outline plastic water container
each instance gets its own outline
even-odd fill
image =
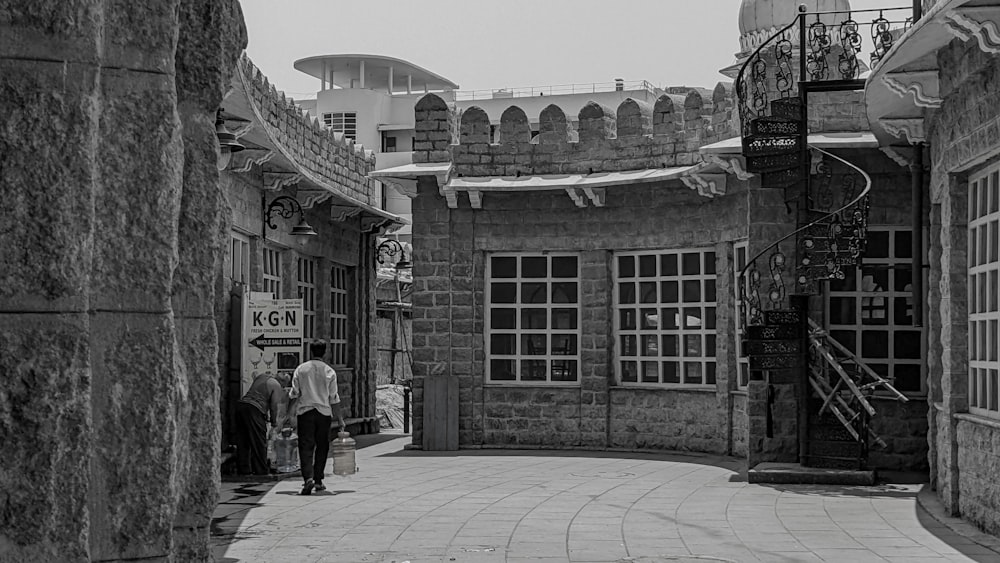
[[[356,461],[356,443],[347,431],[340,431],[337,438],[332,442],[331,447],[333,455],[333,473],[342,476],[352,475],[357,472]]]
[[[284,428],[274,439],[274,447],[277,470],[280,473],[290,473],[299,470],[300,466],[300,462],[298,456],[298,438],[296,433],[290,428]]]

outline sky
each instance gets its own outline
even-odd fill
[[[742,0],[473,0],[240,0],[249,32],[248,55],[278,89],[297,99],[315,97],[320,81],[292,68],[296,59],[325,54],[377,54],[403,59],[458,83],[463,91],[602,82],[647,80],[656,86],[697,86],[710,88],[727,79],[717,71],[733,63],[739,48],[738,14]],[[909,5],[911,0],[852,0],[854,10]]]

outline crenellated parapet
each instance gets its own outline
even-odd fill
[[[538,116],[537,134],[533,134],[532,122],[522,108],[512,105],[501,114],[499,126],[492,126],[489,115],[480,107],[469,107],[459,114],[437,95],[427,94],[415,106],[414,163],[452,162],[455,175],[472,177],[559,174],[585,174],[689,166],[702,162],[699,147],[740,134],[734,112],[735,103],[733,86],[719,83],[709,104],[696,89],[683,94],[664,94],[653,103],[627,98],[615,109],[592,101],[583,106],[573,120],[556,104],[548,105]]]
[[[321,184],[334,187],[353,199],[372,206],[380,206],[381,190],[377,182],[367,175],[376,168],[374,153],[341,134],[325,126],[317,119],[301,109],[295,102],[276,89],[244,53],[238,64],[238,74],[255,117],[256,126],[263,128],[279,153],[304,174]]]

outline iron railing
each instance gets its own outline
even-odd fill
[[[744,132],[752,119],[768,116],[770,102],[775,99],[799,96],[798,83],[843,82],[862,79],[867,71],[876,66],[913,22],[913,18],[895,15],[901,11],[913,11],[912,7],[841,11],[802,12],[795,19],[758,46],[744,63],[736,80],[735,87],[739,97],[738,107]],[[798,65],[793,64],[798,50]],[[869,16],[871,21],[859,21]]]
[[[763,323],[764,304],[760,296],[761,274],[757,261],[766,257],[770,282],[767,293],[767,298],[770,304],[769,309],[783,309],[786,304],[785,300],[787,293],[783,276],[789,260],[781,250],[780,245],[787,240],[810,232],[817,227],[830,228],[831,225],[841,225],[838,231],[862,237],[866,236],[867,216],[867,208],[872,184],[870,176],[862,169],[842,158],[825,150],[813,147],[812,149],[845,165],[856,174],[860,174],[863,180],[863,188],[848,201],[842,203],[832,211],[824,212],[817,218],[778,239],[749,259],[739,274],[743,326],[759,325]],[[846,264],[836,262],[833,266],[839,268]],[[801,245],[805,246],[807,238],[803,237]],[[860,248],[854,259],[860,258]],[[798,283],[802,284],[803,280],[799,278]]]
[[[574,84],[506,88],[482,90],[468,90],[456,92],[456,100],[465,101],[558,95],[579,94],[589,94],[619,91],[644,91],[651,95],[656,95],[663,92],[651,83],[645,80],[639,81],[622,81]]]

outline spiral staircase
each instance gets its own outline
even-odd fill
[[[858,90],[864,87],[861,28],[870,24],[874,46],[869,63],[875,65],[899,34],[890,21],[878,10],[869,24],[859,24],[854,13],[801,14],[754,51],[743,65],[736,81],[742,131],[742,149],[747,171],[760,175],[761,189],[783,189],[786,209],[796,220],[792,231],[758,251],[740,273],[741,313],[745,328],[743,349],[749,360],[752,384],[766,385],[767,438],[772,436],[772,403],[775,385],[795,385],[797,397],[798,460],[801,466],[861,470],[867,469],[869,448],[886,446],[868,424],[877,413],[870,398],[877,391],[905,402],[903,394],[823,330],[822,323],[810,317],[809,296],[820,295],[826,281],[844,279],[847,270],[859,268],[866,244],[871,179],[863,169],[830,152],[808,145],[810,93]]]

